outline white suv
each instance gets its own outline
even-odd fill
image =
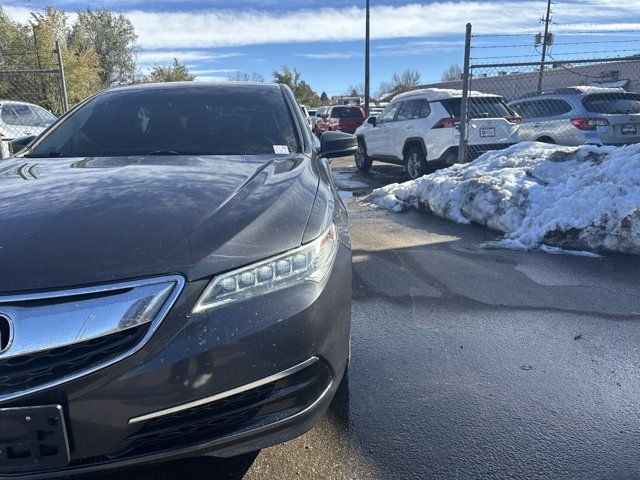
[[[413,91],[397,95],[378,117],[369,117],[356,132],[359,142],[359,148],[356,154],[356,165],[360,170],[367,171],[374,160],[404,165],[408,176],[413,179],[423,176],[430,167],[436,168],[453,164],[457,161],[460,136],[460,126],[462,91],[430,88]],[[487,151],[505,148],[516,143],[519,118],[506,104],[501,96],[471,92],[469,97],[468,114],[470,118],[467,137],[470,155],[469,160]]]
[[[547,93],[531,95],[512,102],[508,105],[521,115],[522,121],[519,132],[519,141],[537,141],[574,146],[586,144],[627,144],[640,142],[640,94],[627,92],[621,88],[608,88],[584,86],[577,86],[558,89]]]

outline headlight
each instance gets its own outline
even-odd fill
[[[338,246],[336,226],[332,223],[329,228],[315,240],[307,244],[285,253],[257,263],[215,277],[203,292],[193,309],[191,313],[197,313],[214,308],[269,293],[307,281],[319,283],[323,281],[333,266]]]

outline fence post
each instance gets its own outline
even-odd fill
[[[66,85],[65,75],[61,49],[59,40],[56,40],[55,44],[59,69],[60,73],[61,93],[62,105],[64,114],[68,109],[68,101]]]
[[[472,26],[469,22],[466,26],[464,59],[463,78],[461,108],[460,131],[460,135],[458,157],[458,163],[464,163],[466,159],[467,120],[468,113],[467,113],[470,79],[470,61],[471,39]]]

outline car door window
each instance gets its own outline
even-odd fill
[[[540,108],[537,102],[523,102],[519,103],[510,105],[523,119],[538,118],[544,115]]]
[[[418,116],[420,118],[426,118],[430,115],[431,111],[430,104],[428,100],[422,100],[421,104],[420,105]]]
[[[571,105],[567,102],[563,100],[557,99],[551,99],[548,105],[548,112],[549,116],[557,116],[562,115],[571,111],[572,109]]]
[[[400,103],[393,103],[385,108],[385,109],[380,115],[378,119],[378,124],[382,124],[390,122],[394,120],[397,111]]]
[[[403,102],[398,110],[398,113],[396,117],[396,121],[405,121],[414,119],[420,103],[420,100],[409,100]]]

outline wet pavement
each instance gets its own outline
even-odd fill
[[[481,249],[480,244],[499,235],[478,226],[457,225],[418,211],[395,214],[365,206],[358,199],[373,187],[404,180],[402,168],[375,164],[369,175],[356,172],[352,158],[333,161],[335,180],[350,211],[354,266],[353,341],[351,371],[322,423],[298,439],[234,461],[202,460],[187,466],[179,463],[116,478],[265,479],[590,478],[640,478],[640,331],[639,258],[622,256],[593,258]]]

